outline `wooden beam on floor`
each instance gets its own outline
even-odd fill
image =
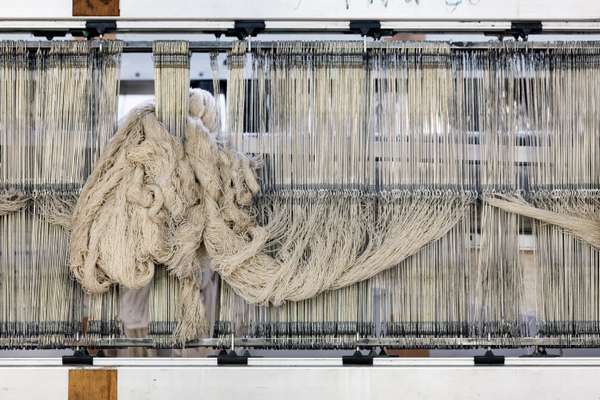
[[[69,369],[68,396],[68,400],[117,400],[117,369]]]
[[[72,7],[72,15],[75,16],[120,16],[119,0],[73,0]]]

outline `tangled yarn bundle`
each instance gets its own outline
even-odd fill
[[[21,195],[15,192],[9,192],[0,194],[0,216],[7,215],[18,211],[26,206],[29,200],[26,196]]]
[[[223,149],[211,134],[217,123],[214,100],[207,92],[193,91],[190,98],[190,111],[185,143],[172,136],[156,118],[153,105],[146,105],[135,110],[128,116],[97,163],[80,196],[72,217],[70,252],[70,267],[73,274],[86,290],[92,293],[104,293],[113,283],[132,288],[141,288],[151,281],[156,266],[163,265],[179,278],[182,291],[182,319],[176,335],[183,340],[197,337],[207,330],[199,285],[199,250],[205,230],[215,229],[215,225],[223,224],[241,233],[253,219],[242,209],[249,205],[258,187],[249,161]],[[207,218],[219,219],[218,223],[207,224]]]
[[[152,280],[156,266],[163,265],[178,278],[181,285],[181,318],[176,335],[181,341],[199,337],[207,331],[199,283],[199,251],[203,245],[212,260],[212,268],[239,294],[250,303],[280,303],[307,299],[324,291],[342,287],[367,279],[414,254],[426,244],[441,237],[461,219],[470,199],[460,198],[449,201],[443,196],[407,196],[383,202],[379,211],[383,219],[378,223],[360,218],[361,201],[353,197],[334,201],[328,198],[316,199],[307,217],[301,217],[309,211],[294,202],[273,209],[265,226],[259,226],[252,211],[253,197],[260,191],[251,160],[224,147],[213,134],[217,120],[214,100],[208,92],[192,91],[184,142],[170,134],[158,120],[152,104],[136,109],[125,121],[97,163],[82,192],[72,217],[70,257],[70,267],[77,280],[91,293],[105,292],[113,283],[132,288],[142,288]]]

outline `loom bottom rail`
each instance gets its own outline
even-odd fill
[[[183,344],[152,338],[116,338],[94,339],[88,338],[72,339],[68,338],[58,343],[48,343],[38,339],[0,339],[0,348],[37,349],[48,348],[57,349],[80,348],[84,347],[107,348],[141,347],[146,348],[195,348],[199,347],[275,349],[287,350],[294,349],[353,349],[360,348],[365,349],[381,347],[390,348],[455,349],[539,347],[556,348],[591,348],[600,346],[600,336],[580,337],[562,337],[481,338],[419,338],[415,337],[395,338],[361,338],[354,340],[325,340],[313,338],[245,338],[241,337],[229,338],[212,338],[200,339]]]
[[[94,358],[93,365],[63,365],[61,358],[0,359],[0,386],[5,399],[33,399],[56,400],[68,398],[69,388],[76,385],[78,376],[95,373],[103,377],[111,373],[116,378],[112,398],[123,400],[144,398],[148,400],[214,398],[241,398],[249,400],[271,398],[293,400],[342,398],[352,400],[369,398],[384,399],[396,399],[400,397],[424,399],[487,399],[491,400],[553,398],[598,398],[598,373],[600,369],[600,358],[524,358],[506,357],[504,365],[476,365],[473,358],[374,358],[372,365],[343,365],[342,357],[318,358],[248,358],[246,365],[219,365],[217,358]],[[44,384],[31,384],[33,379]],[[82,385],[87,393],[90,385]]]

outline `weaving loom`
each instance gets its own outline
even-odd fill
[[[48,45],[3,41],[0,54],[2,202],[0,344],[4,347],[59,347],[82,343],[103,346],[124,338],[118,315],[118,284],[133,288],[151,284],[149,342],[161,348],[202,343],[228,345],[231,336],[257,339],[265,347],[354,348],[358,341],[413,347],[449,347],[494,344],[511,347],[535,343],[595,347],[600,328],[597,155],[600,131],[596,116],[600,46],[595,42],[489,44],[471,48],[440,42],[371,42],[312,42],[236,43],[228,53],[226,128],[217,125],[218,106],[207,92],[189,96],[189,46],[187,42],[155,42],[156,107],[136,110],[115,134],[119,60],[123,42],[53,42]],[[221,276],[220,293],[214,326],[208,326],[200,299],[197,257],[203,248],[212,259],[211,268]],[[526,222],[536,240],[534,284],[525,287],[518,240]],[[161,197],[156,219],[138,216],[131,190],[120,196],[117,187],[129,187],[139,178],[151,204]],[[167,243],[140,251],[146,233],[155,231]],[[535,290],[535,316],[527,315],[523,301],[525,290]],[[114,172],[122,157],[131,172]],[[162,151],[145,149],[155,137]],[[100,183],[122,180],[104,191]],[[168,168],[166,156],[182,160]],[[104,196],[98,206],[90,205],[94,196]],[[114,211],[122,203],[124,215]]]
[[[355,336],[405,338],[413,345],[430,343],[427,338],[503,338],[503,344],[519,345],[521,337],[556,337],[595,340],[595,321],[598,312],[596,248],[594,244],[596,188],[597,121],[581,115],[595,115],[593,70],[598,49],[594,43],[561,43],[532,46],[519,44],[491,45],[485,50],[452,49],[446,44],[376,44],[365,54],[359,44],[278,43],[271,49],[254,46],[249,67],[232,59],[229,68],[253,71],[242,78],[240,90],[231,74],[229,97],[247,99],[249,126],[230,125],[239,149],[250,151],[244,144],[247,129],[256,131],[254,152],[264,155],[261,196],[269,215],[287,203],[294,211],[283,211],[293,219],[304,218],[315,232],[309,241],[316,244],[331,232],[358,235],[358,257],[368,257],[371,244],[384,252],[390,238],[399,240],[390,246],[396,254],[366,269],[363,276],[350,285],[300,302],[290,302],[280,307],[250,306],[225,283],[222,287],[219,334],[240,333],[253,337],[269,337],[284,345],[343,346]],[[535,217],[537,307],[534,323],[527,324],[523,306],[523,271],[519,261],[519,242],[523,216]],[[334,202],[351,200],[361,204],[354,211],[350,205],[341,207],[346,214],[318,214],[321,198]],[[347,246],[340,255],[320,262],[328,267],[341,257],[352,266]],[[537,207],[558,213],[545,218],[542,211],[514,206],[524,204],[525,199]],[[528,144],[531,150],[528,160],[517,160],[518,150]],[[452,339],[430,342],[450,346],[460,342]],[[315,253],[308,244],[303,252]]]
[[[0,399],[97,400],[231,398],[254,399],[460,399],[600,398],[600,156],[600,3],[587,0],[266,0],[262,1],[30,0],[0,3]]]

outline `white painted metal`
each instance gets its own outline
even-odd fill
[[[73,29],[81,29],[85,28],[85,21],[81,20],[0,20],[0,29],[6,30],[23,31],[29,31],[34,27],[39,30]],[[2,6],[0,2],[0,18],[2,18],[1,10]]]
[[[142,32],[147,31],[154,32],[159,31],[163,32],[170,31],[188,31],[186,32],[213,30],[224,30],[234,28],[234,21],[217,21],[195,20],[158,21],[140,20],[119,20],[117,23],[117,27],[120,32],[125,32],[129,31]]]
[[[0,367],[18,367],[22,366],[29,367],[39,367],[58,366],[62,366],[62,359],[54,357],[47,357],[45,358],[0,358]]]
[[[376,359],[375,366],[328,366],[302,365],[309,359],[302,359],[294,364],[292,359],[263,359],[261,364],[250,366],[206,366],[203,359],[181,359],[177,362],[172,359],[153,359],[148,363],[130,359],[116,360],[103,364],[101,368],[116,367],[118,374],[118,400],[145,399],[149,400],[173,398],[180,400],[204,398],[217,399],[242,398],[246,400],[274,398],[312,400],[342,398],[351,400],[368,398],[387,399],[407,398],[430,399],[517,399],[576,398],[597,399],[600,395],[600,387],[597,383],[600,372],[600,359],[508,358],[506,366],[469,366],[470,359]],[[0,399],[5,400],[40,399],[50,400],[67,398],[68,370],[75,367],[63,367],[17,366],[0,366]],[[322,362],[313,358],[310,363]]]
[[[277,366],[282,367],[306,367],[310,366],[317,367],[329,367],[342,366],[342,359],[338,357],[333,357],[329,358],[248,358],[248,366],[268,366],[273,367]]]
[[[548,367],[571,366],[579,366],[600,367],[600,358],[594,357],[574,357],[538,358],[534,357],[528,358],[515,357],[505,358],[505,365],[510,366],[539,366]]]
[[[549,21],[542,24],[544,30],[556,32],[567,32],[571,31],[586,32],[598,32],[600,29],[600,22],[565,21]]]
[[[474,359],[471,357],[456,357],[434,358],[415,358],[393,357],[379,357],[373,359],[373,366],[404,367],[443,366],[446,367],[470,366],[474,366]]]
[[[143,366],[146,367],[161,367],[196,366],[217,366],[217,358],[182,358],[160,357],[138,358],[106,358],[100,357],[92,359],[94,366],[115,367]]]
[[[68,368],[62,367],[40,367],[36,366],[30,367],[8,367],[0,366],[0,399],[5,400],[64,400],[68,398]]]
[[[72,16],[72,0],[20,0],[18,1],[0,1],[0,19],[13,18],[29,19],[40,18],[64,18]]]
[[[274,20],[274,21],[265,21],[265,28],[274,31],[284,31],[289,32],[310,30],[331,31],[343,31],[348,29],[348,21],[286,21]]]
[[[167,2],[158,2],[150,0],[120,0],[121,18],[130,20],[137,19],[158,20],[175,19],[205,21],[223,21],[241,19],[287,20],[292,21],[343,21],[353,19],[374,19],[388,21],[493,21],[504,20],[585,21],[600,20],[600,2],[587,0],[431,0],[424,1],[408,0],[268,0],[258,1],[236,0],[205,0],[201,2],[191,2],[187,0],[171,0]],[[0,2],[0,19],[49,19],[72,18],[72,0],[21,0]]]
[[[126,358],[109,358],[99,357],[93,359],[94,367],[149,367],[161,369],[166,368],[194,367],[217,367],[217,357],[194,357],[190,358],[170,357]],[[463,367],[474,366],[473,357],[374,357],[373,366],[386,367]],[[505,357],[505,366],[510,367],[600,367],[600,357]],[[248,357],[248,366],[267,367],[342,367],[342,357],[303,358],[295,357]],[[61,358],[53,357],[46,358],[0,358],[0,368],[12,368],[63,367]]]
[[[430,0],[426,1],[404,0],[274,0],[262,1],[232,0],[228,1],[216,0],[206,0],[200,3],[191,3],[187,0],[172,0],[168,2],[151,2],[147,0],[121,0],[121,16],[127,18],[189,18],[220,19],[315,20],[377,19],[382,20],[499,20],[531,19],[542,20],[581,20],[600,19],[600,2],[585,0],[502,0]]]
[[[405,31],[409,32],[422,31],[441,31],[446,32],[461,31],[459,32],[476,31],[480,32],[483,31],[489,32],[494,31],[504,31],[511,28],[511,23],[506,21],[492,21],[488,22],[472,21],[414,21],[384,21],[380,24],[382,29],[391,29],[395,31]]]
[[[154,374],[143,368],[119,369],[119,400],[125,400],[143,398],[148,400],[170,398],[184,399],[199,398],[222,399],[226,398],[261,399],[281,398],[286,400],[327,399],[338,398],[349,399],[462,399],[512,399],[583,398],[596,399],[600,394],[600,386],[596,385],[600,369],[591,367],[559,367],[549,368],[527,367],[441,367],[264,367],[184,368],[163,370]]]

